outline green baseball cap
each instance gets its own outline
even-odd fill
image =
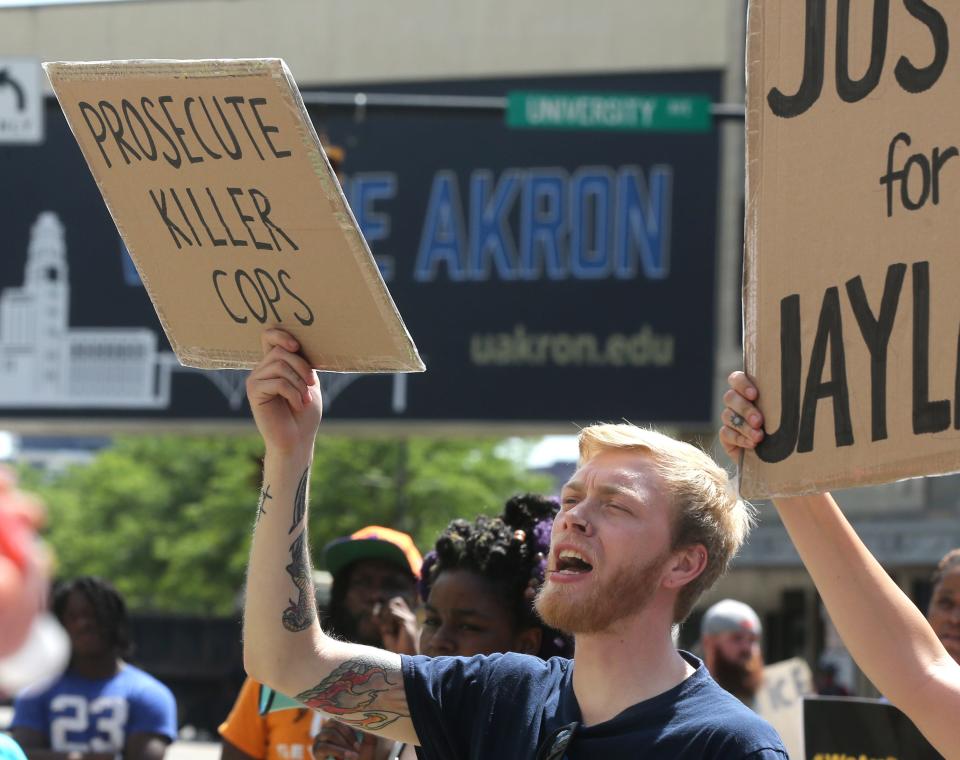
[[[324,557],[327,570],[334,575],[348,565],[359,560],[370,559],[380,559],[392,562],[410,571],[414,578],[419,578],[423,559],[411,536],[405,533],[381,526],[371,525],[363,528],[347,536],[330,542],[324,549]]]

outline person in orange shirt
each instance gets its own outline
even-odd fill
[[[331,542],[324,549],[325,565],[333,576],[328,627],[343,639],[404,653],[415,653],[419,634],[415,614],[416,584],[420,574],[422,558],[411,537],[404,533],[380,526],[367,526],[346,537]],[[221,760],[311,760],[310,749],[324,719],[319,712],[304,709],[279,711],[259,715],[260,683],[247,678],[229,715],[218,729],[222,739]]]
[[[222,760],[311,760],[310,748],[323,720],[321,713],[304,709],[278,711],[261,716],[259,712],[259,700],[260,684],[252,679],[247,678],[229,715],[219,728],[223,741]]]

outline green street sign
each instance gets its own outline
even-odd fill
[[[506,125],[511,128],[683,132],[703,132],[712,129],[711,98],[706,95],[674,94],[577,93],[516,91],[507,94]]]

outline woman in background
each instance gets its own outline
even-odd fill
[[[424,559],[419,588],[425,611],[420,640],[420,653],[429,656],[461,656],[486,655],[501,652],[517,652],[547,658],[557,655],[572,657],[573,642],[539,620],[532,603],[544,579],[552,523],[559,509],[557,503],[539,495],[527,494],[510,498],[499,517],[478,516],[473,522],[461,519],[452,521],[436,541],[434,549]],[[358,740],[352,728],[329,720],[318,734],[313,749],[314,759],[379,760],[375,740],[364,737]],[[394,746],[386,758],[415,758],[413,747]]]

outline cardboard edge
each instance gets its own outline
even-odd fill
[[[934,457],[928,455],[893,464],[887,463],[866,467],[836,475],[830,478],[820,479],[815,483],[809,480],[792,480],[772,488],[766,479],[758,478],[748,484],[745,489],[741,482],[741,494],[743,498],[750,500],[772,499],[815,494],[844,489],[880,485],[921,477],[936,477],[953,474],[960,472],[960,452],[946,452]],[[932,468],[936,470],[936,475],[930,474]]]
[[[179,345],[177,355],[178,361],[184,366],[200,369],[223,369],[246,370],[252,369],[258,365],[262,357],[258,354],[250,354],[212,351],[201,347],[186,347]],[[372,357],[358,363],[355,358],[344,360],[334,357],[325,360],[323,368],[318,367],[316,371],[349,374],[385,374],[408,373],[422,371],[393,357]]]
[[[757,351],[759,243],[761,183],[760,159],[763,143],[763,65],[765,17],[763,0],[749,0],[747,12],[747,31],[745,65],[746,89],[745,138],[745,188],[744,245],[741,293],[743,364],[745,373],[752,378],[756,378],[756,355]],[[739,472],[740,494],[746,498],[759,498],[758,494],[764,490],[763,478],[758,471],[757,457],[742,457]]]
[[[395,349],[407,356],[403,364],[405,372],[422,372],[426,369],[413,340],[380,273],[375,260],[327,157],[298,87],[290,70],[282,59],[273,59],[270,66],[273,77],[286,83],[282,93],[289,98],[287,105],[298,112],[306,129],[301,137],[322,187],[328,198],[336,204],[342,217],[341,226],[361,275],[376,303],[384,322],[397,324],[399,329],[394,331],[393,342]]]
[[[165,336],[178,360],[183,365],[182,348],[174,337],[165,315],[154,294],[150,280],[142,269],[125,229],[107,198],[97,169],[92,161],[86,155],[82,149],[79,150],[89,169],[106,208],[126,248],[143,286],[151,302]],[[67,124],[79,149],[81,144],[78,137],[75,124],[71,120],[65,107],[52,72],[56,75],[57,67],[42,64]]]
[[[142,77],[168,77],[175,75],[187,78],[202,78],[248,76],[271,72],[277,63],[282,63],[282,59],[272,58],[242,58],[238,59],[132,59],[89,61],[46,61],[41,64],[49,79],[56,76],[63,81],[82,81],[127,75],[134,69]]]

